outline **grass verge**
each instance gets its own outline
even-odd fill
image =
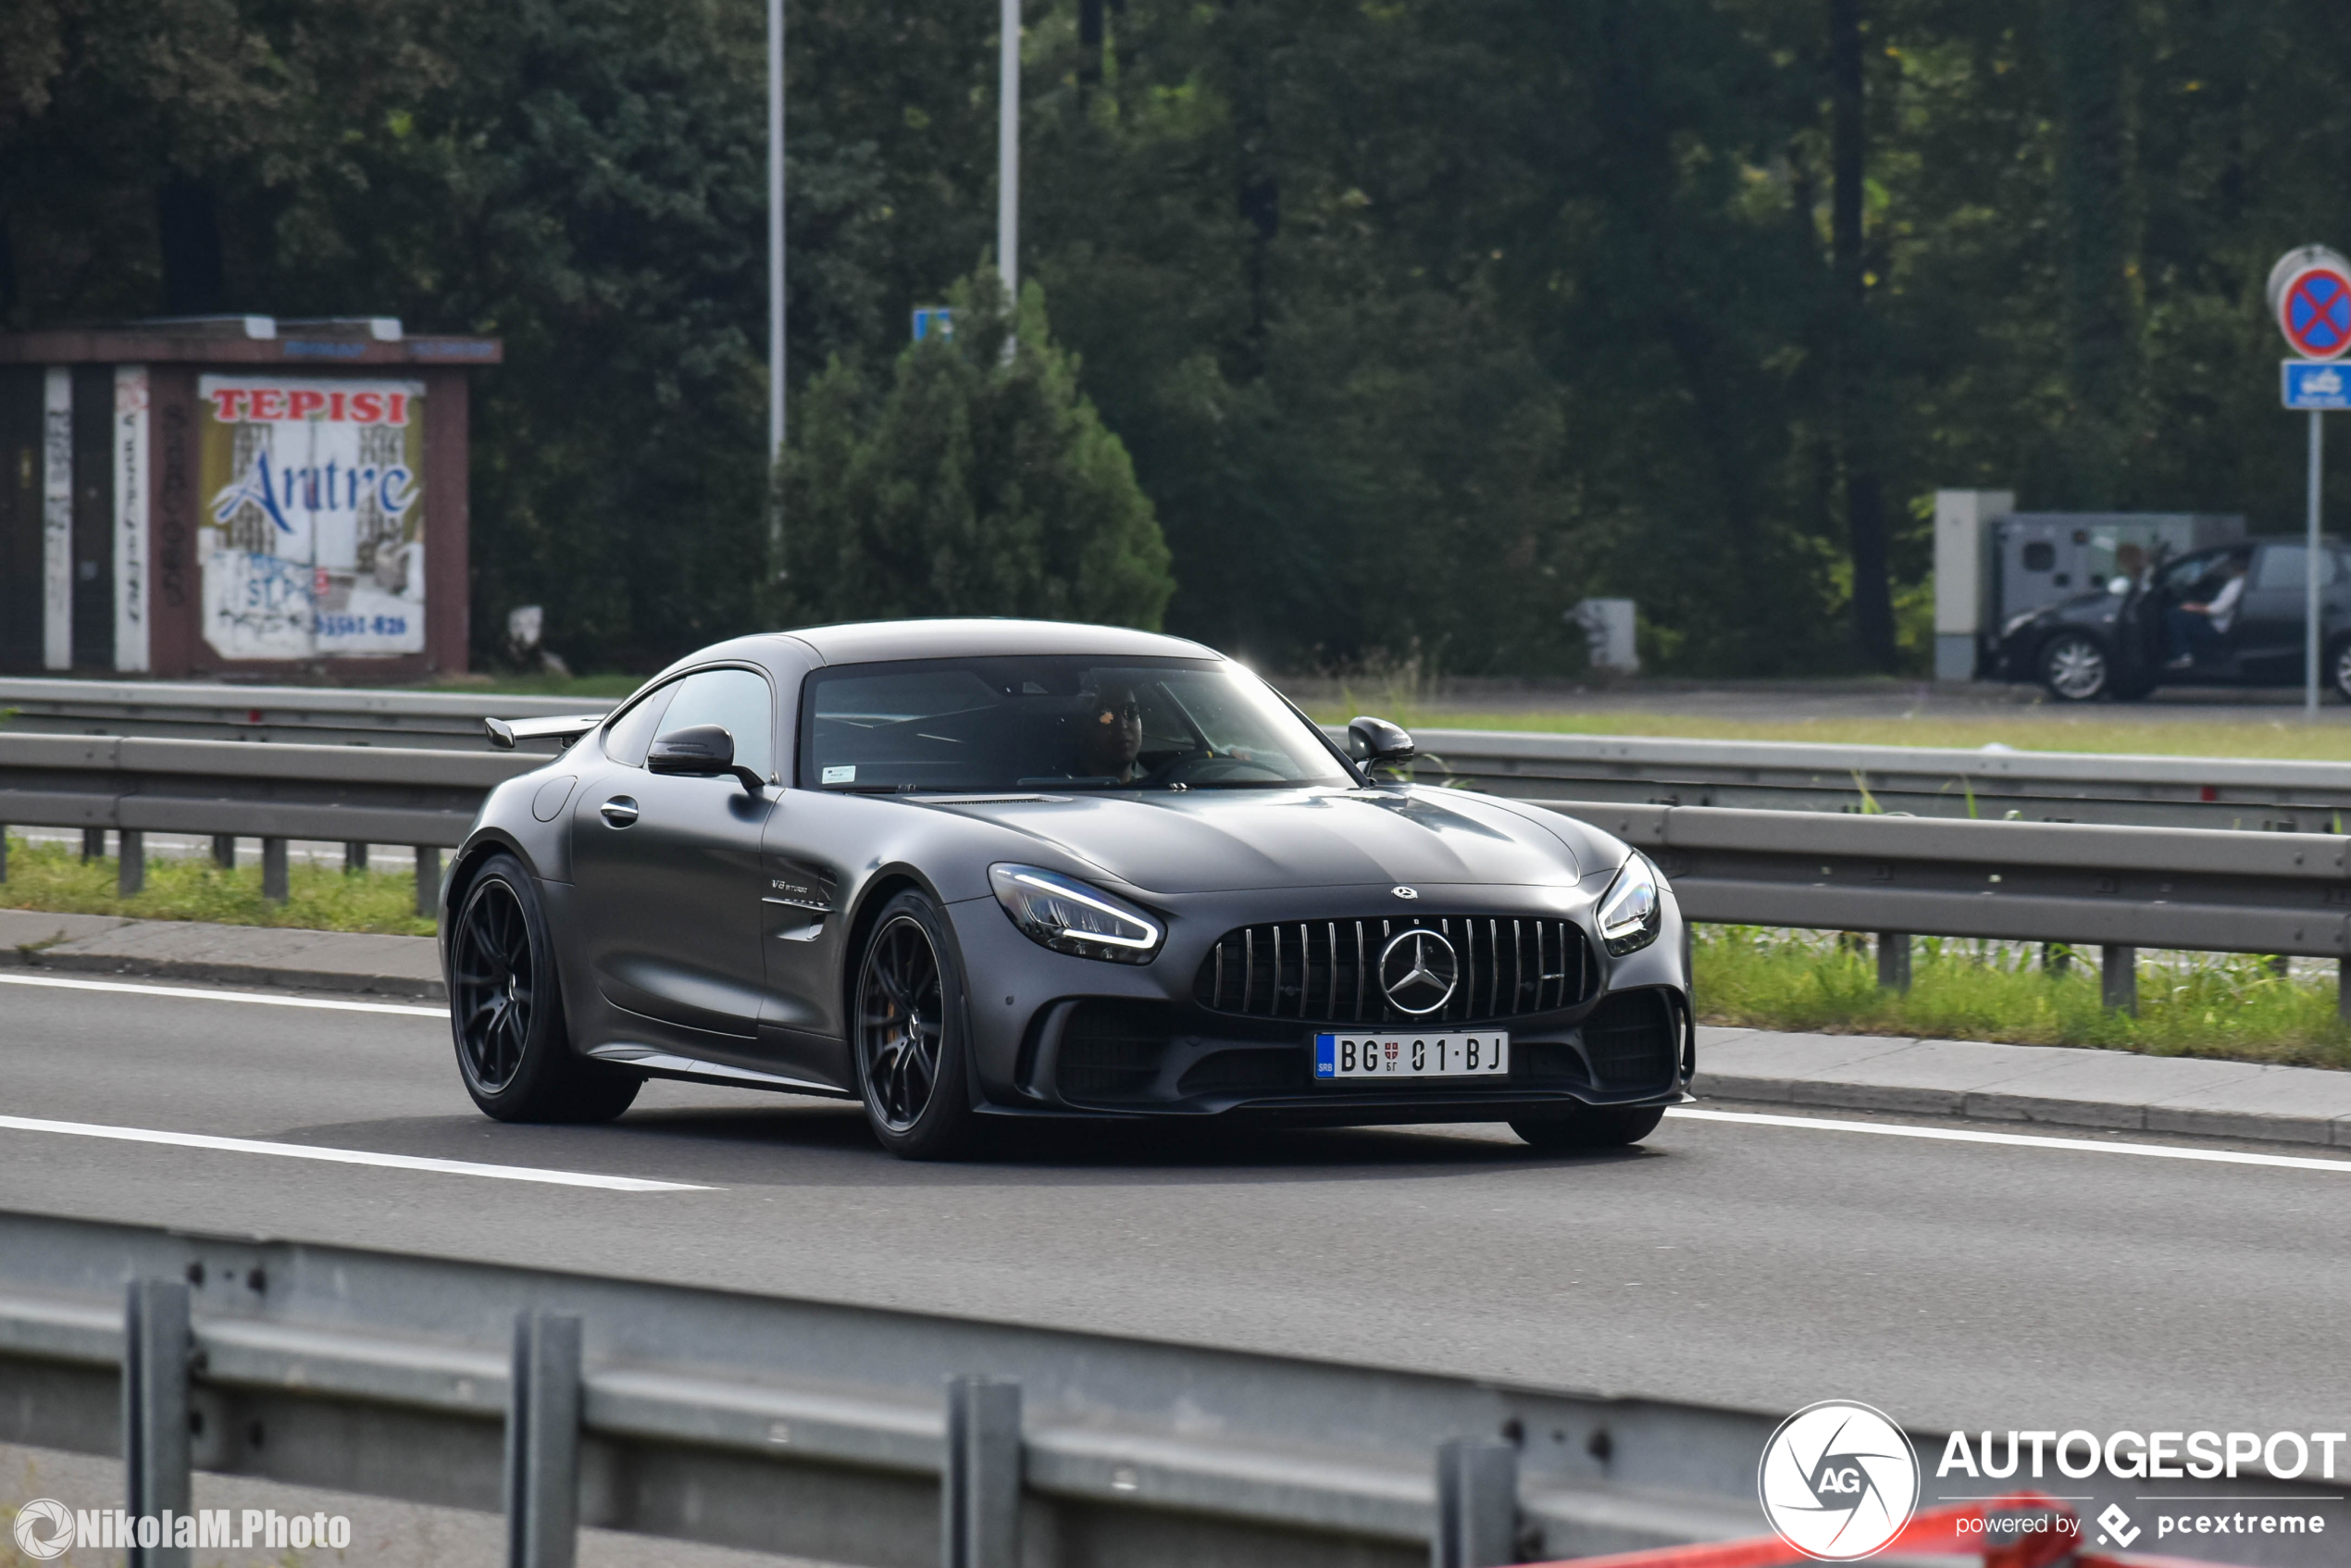
[[[0,884],[0,907],[131,917],[405,935],[433,935],[437,922],[416,915],[414,871],[346,873],[338,866],[292,863],[289,867],[289,900],[276,904],[262,897],[260,866],[253,863],[224,870],[205,859],[149,859],[145,890],[130,900],[117,898],[118,861],[110,857],[84,863],[76,845],[51,842],[31,843],[11,835],[7,846],[7,878]]]
[[[2351,761],[2351,727],[2332,708],[2317,726],[2292,719],[2217,722],[2062,716],[1945,716],[1929,712],[1911,716],[1750,720],[1640,711],[1476,712],[1433,708],[1366,699],[1359,705],[1319,704],[1307,710],[1319,723],[1342,724],[1362,712],[1378,713],[1408,728],[1648,736],[1698,740],[1760,740],[1975,749],[1996,743],[2019,751],[2328,761]],[[1770,697],[1758,697],[1757,706],[1768,709]]]
[[[1860,939],[1753,927],[1698,926],[1694,932],[1694,979],[1702,1022],[1765,1028],[2085,1047],[2333,1068],[2351,1068],[2351,1030],[2337,1017],[2334,977],[2304,961],[2305,975],[2279,976],[2255,954],[2142,954],[2137,1016],[2105,1011],[2094,950],[2056,973],[2043,967],[2039,945],[1929,938],[1913,939],[1913,988],[1906,994],[1879,989],[1873,951]]]

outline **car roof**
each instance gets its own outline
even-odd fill
[[[803,643],[826,665],[997,655],[1053,654],[1222,658],[1215,651],[1187,640],[1131,628],[1052,621],[1001,618],[935,618],[852,623],[798,629],[777,635]]]

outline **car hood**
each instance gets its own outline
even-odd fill
[[[990,822],[1091,865],[1138,889],[1168,893],[1361,884],[1441,884],[1573,885],[1582,872],[1568,836],[1578,827],[1563,820],[1556,829],[1500,800],[1445,790],[1382,789],[1170,792],[924,803],[936,809]]]

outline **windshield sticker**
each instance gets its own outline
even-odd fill
[[[822,768],[821,782],[826,785],[854,783],[857,770],[854,765],[832,765]]]

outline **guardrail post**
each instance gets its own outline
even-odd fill
[[[271,902],[283,902],[289,899],[288,842],[284,838],[266,838],[262,840],[262,888],[264,899]]]
[[[1437,1450],[1437,1516],[1431,1552],[1432,1568],[1491,1568],[1516,1562],[1518,1450],[1509,1443],[1492,1438],[1455,1438],[1440,1443]]]
[[[216,834],[211,836],[211,857],[216,865],[224,869],[233,869],[236,864],[236,839],[234,835],[225,834]]]
[[[126,899],[136,895],[143,890],[145,864],[143,830],[124,829],[118,835],[118,897]]]
[[[442,869],[440,850],[434,846],[415,846],[416,879],[416,910],[418,915],[429,916],[437,912]]]
[[[1911,938],[1908,933],[1879,933],[1877,940],[1878,983],[1880,989],[1906,993],[1911,987],[1912,967]]]
[[[363,841],[349,841],[345,843],[344,870],[346,874],[366,872],[368,868],[368,844]]]
[[[7,879],[7,831],[6,824],[0,824],[0,883],[5,883]]]
[[[2338,1009],[2338,1018],[2351,1022],[2351,959],[2337,959]]]
[[[106,846],[106,829],[99,828],[85,828],[82,831],[82,847],[81,859],[86,863],[104,858]]]
[[[1019,1512],[1022,1479],[1022,1396],[1018,1382],[959,1375],[948,1381],[946,1449],[941,1481],[942,1568],[1016,1568],[1019,1556]]]
[[[192,1505],[189,1374],[190,1301],[188,1286],[182,1282],[147,1279],[131,1282],[127,1292],[122,1376],[122,1426],[128,1512],[135,1522],[143,1516],[155,1520],[154,1544],[130,1546],[125,1559],[129,1568],[190,1568],[191,1548],[169,1544]],[[144,1527],[136,1528],[134,1540],[149,1540]]]
[[[575,1557],[578,1506],[578,1425],[581,1399],[581,1321],[575,1316],[532,1313],[517,1314],[506,1422],[504,1500],[507,1531],[506,1568],[571,1568]]]
[[[2137,985],[2135,969],[2136,947],[2108,945],[2102,949],[2101,993],[2103,1005],[2108,1009],[2135,1014],[2137,1005]]]

